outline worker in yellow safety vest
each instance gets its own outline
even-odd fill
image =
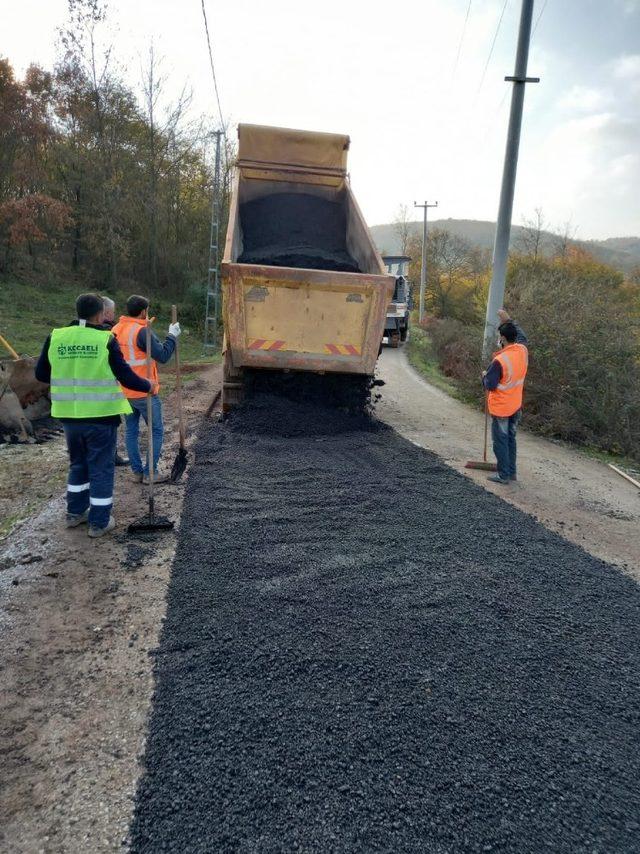
[[[497,463],[497,473],[487,478],[493,482],[504,484],[517,480],[517,470],[516,461],[517,455],[516,434],[522,413],[523,389],[528,367],[527,337],[505,310],[501,309],[498,313],[500,324],[498,328],[500,349],[494,354],[492,363],[483,374],[483,384],[488,396],[488,409],[492,419],[492,432],[493,448]]]
[[[127,364],[113,335],[103,327],[103,299],[95,294],[82,294],[76,301],[77,319],[68,326],[54,329],[45,341],[35,372],[37,379],[50,385],[51,414],[62,421],[70,460],[67,490],[67,527],[73,528],[87,522],[89,537],[99,537],[115,528],[115,520],[112,513],[116,432],[122,414],[127,414],[132,410],[120,386],[145,394],[156,391],[157,384],[137,376]]]

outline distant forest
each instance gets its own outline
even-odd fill
[[[114,292],[132,285],[181,298],[190,287],[202,288],[206,277],[213,184],[213,121],[192,116],[190,93],[185,89],[171,104],[168,99],[169,82],[164,64],[150,44],[146,52],[138,88],[134,90],[126,81],[110,37],[109,23],[100,0],[69,0],[69,22],[59,34],[60,54],[53,70],[31,65],[20,80],[7,60],[0,57],[0,276],[56,283],[70,278],[88,287]],[[226,188],[226,165],[232,158],[223,156],[222,189]]]

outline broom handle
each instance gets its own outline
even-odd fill
[[[178,339],[176,339],[175,344],[176,385],[176,391],[178,410],[179,432],[179,438],[180,448],[184,449],[185,445],[185,434],[184,419],[182,401],[181,371]],[[172,323],[177,323],[177,306],[173,304],[171,308],[172,316]]]
[[[483,460],[486,464],[487,460],[487,455],[488,433],[488,419],[489,415],[488,408],[488,396],[485,391],[485,408],[484,431],[484,443]]]
[[[147,417],[148,439],[149,471],[149,515],[150,521],[153,521],[154,515],[154,458],[153,435],[152,390],[147,393]],[[151,334],[150,323],[147,308],[146,329],[146,368],[147,380],[151,383]]]

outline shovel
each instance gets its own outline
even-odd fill
[[[185,446],[185,431],[182,401],[181,373],[179,351],[179,343],[176,338],[175,349],[176,383],[176,394],[178,411],[179,431],[179,449],[173,464],[169,478],[171,483],[177,483],[186,469],[188,458]],[[172,323],[177,323],[177,309],[176,305],[172,305]]]
[[[172,529],[174,525],[173,521],[155,514],[154,495],[154,476],[153,421],[152,393],[150,390],[147,395],[147,434],[148,438],[149,502],[148,515],[128,525],[128,533],[135,535],[152,532]],[[151,334],[150,323],[147,310],[146,329],[146,369],[147,379],[151,382]]]
[[[488,406],[488,396],[485,391],[485,409],[484,432],[484,440],[483,461],[467,461],[465,464],[465,468],[482,470],[494,472],[497,471],[497,464],[487,461],[488,429],[488,421],[489,417]]]

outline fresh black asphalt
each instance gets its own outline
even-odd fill
[[[386,428],[365,419],[259,396],[245,413],[203,432],[191,470],[156,666],[157,683],[131,833],[132,852],[521,852],[629,852],[640,851],[640,588],[619,571],[591,557]]]

